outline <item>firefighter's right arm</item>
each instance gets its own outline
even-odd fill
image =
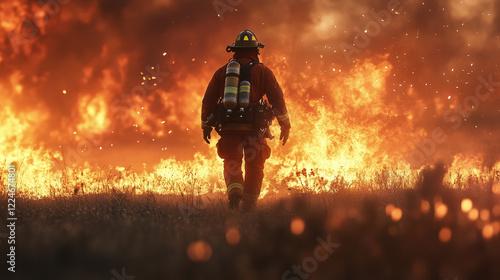
[[[221,68],[215,72],[206,90],[202,103],[202,107],[201,116],[202,122],[206,122],[208,117],[210,113],[215,112],[216,106],[217,108],[217,103],[220,97],[221,89],[220,79],[220,75],[222,71]]]
[[[213,76],[207,88],[202,102],[201,119],[201,126],[203,130],[203,137],[206,142],[209,143],[210,135],[212,130],[211,126],[207,125],[207,118],[211,113],[215,112],[220,95],[221,90],[220,85],[220,77],[221,69],[218,69]]]

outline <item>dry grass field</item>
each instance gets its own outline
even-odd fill
[[[395,188],[367,190],[359,188],[351,188],[317,194],[296,192],[281,198],[269,196],[261,200],[257,211],[249,213],[228,211],[223,194],[199,198],[195,196],[146,194],[138,195],[110,192],[106,194],[80,194],[69,197],[55,197],[36,200],[19,198],[17,202],[16,255],[16,273],[10,273],[8,279],[273,279],[500,279],[500,237],[500,201],[494,186],[478,186],[461,189],[452,189],[441,185],[443,172],[439,170],[424,171],[420,182],[413,188]],[[5,239],[0,239],[1,252],[7,252]],[[2,202],[0,212],[5,221],[6,204]]]

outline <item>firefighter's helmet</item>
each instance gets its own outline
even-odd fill
[[[266,45],[265,44],[259,43],[257,39],[257,38],[253,32],[247,29],[238,34],[234,43],[228,46],[227,45],[226,51],[229,52],[236,50],[234,49],[243,48],[262,48]]]

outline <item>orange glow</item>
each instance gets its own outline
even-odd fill
[[[494,206],[492,210],[492,214],[497,217],[499,217],[500,215],[500,204],[499,206],[498,204]]]
[[[241,238],[241,237],[240,233],[238,229],[234,227],[230,227],[226,232],[226,239],[227,243],[231,245],[235,245],[239,243]]]
[[[469,212],[468,217],[468,219],[472,221],[474,221],[478,219],[479,213],[478,209],[474,208]]]
[[[197,262],[204,262],[209,260],[212,254],[212,249],[210,245],[207,242],[203,241],[195,241],[197,242],[193,242],[188,246],[187,251],[188,256],[192,261]]]
[[[448,211],[448,208],[446,204],[439,202],[438,201],[435,205],[435,218],[437,219],[441,219],[445,217]]]
[[[470,199],[466,198],[467,199],[463,199],[461,203],[461,208],[462,212],[466,213],[470,211],[472,209],[473,205],[472,201]]]
[[[290,228],[291,231],[294,235],[298,235],[302,234],[305,228],[305,224],[302,218],[295,218],[291,221]]]
[[[450,229],[445,227],[446,228],[442,228],[439,232],[439,238],[441,242],[446,243],[450,241],[452,235],[452,231]]]
[[[490,217],[490,213],[489,210],[485,209],[482,209],[479,214],[480,219],[484,221],[488,221]]]
[[[386,215],[391,215],[392,212],[395,208],[394,204],[388,204],[385,209]]]
[[[403,214],[402,210],[399,208],[394,208],[391,213],[391,219],[394,221],[399,221],[401,218]]]
[[[488,224],[487,224],[483,227],[482,232],[482,234],[483,238],[487,240],[492,238],[494,234],[494,229],[492,225]]]
[[[388,229],[388,234],[392,236],[396,236],[398,234],[398,230],[396,226],[390,226]]]
[[[337,229],[342,226],[342,222],[345,220],[346,216],[345,212],[342,208],[337,211],[332,212],[334,213],[330,213],[326,225],[328,230],[333,230]]]
[[[500,195],[500,183],[496,183],[494,184],[493,184],[492,188],[492,192],[496,195]]]
[[[430,210],[430,203],[426,200],[422,200],[420,206],[420,208],[421,212],[425,214],[429,212]]]
[[[80,105],[79,110],[79,114],[83,120],[76,126],[79,131],[84,131],[90,133],[98,133],[104,131],[108,128],[111,123],[107,116],[107,103],[102,95],[98,95],[98,96],[92,99],[87,95],[82,98],[79,102]]]
[[[498,221],[494,221],[496,222],[491,223],[492,228],[493,226],[493,231],[494,235],[496,235],[500,233],[500,222]]]

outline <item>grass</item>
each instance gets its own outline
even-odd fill
[[[122,270],[136,279],[302,279],[294,273],[282,278],[284,272],[296,265],[302,266],[305,259],[310,261],[318,244],[317,237],[340,244],[326,260],[317,262],[317,268],[307,271],[308,279],[500,279],[500,239],[498,233],[489,236],[485,228],[494,229],[500,224],[500,198],[491,192],[491,188],[451,189],[441,184],[444,173],[438,169],[424,171],[422,181],[414,188],[382,188],[370,190],[359,188],[342,188],[319,194],[296,192],[281,198],[270,196],[259,201],[259,209],[253,213],[229,212],[223,195],[213,194],[209,196],[185,195],[160,195],[151,193],[140,195],[112,192],[105,194],[80,194],[69,197],[58,197],[35,200],[24,198],[16,200],[18,222],[16,230],[16,273],[8,275],[10,279],[116,279],[113,270],[121,276]],[[461,210],[461,201],[470,198],[478,212],[477,217]],[[291,232],[290,226],[293,219],[299,219],[305,222],[305,230],[297,236]],[[240,240],[234,245],[228,244],[227,233],[231,228],[240,234]],[[1,218],[5,221],[6,203],[1,203]],[[7,252],[5,239],[0,239],[1,252]],[[446,215],[440,216],[443,203],[447,207]],[[399,218],[391,209],[400,209],[402,214]],[[449,240],[445,238],[448,229],[451,234]]]

